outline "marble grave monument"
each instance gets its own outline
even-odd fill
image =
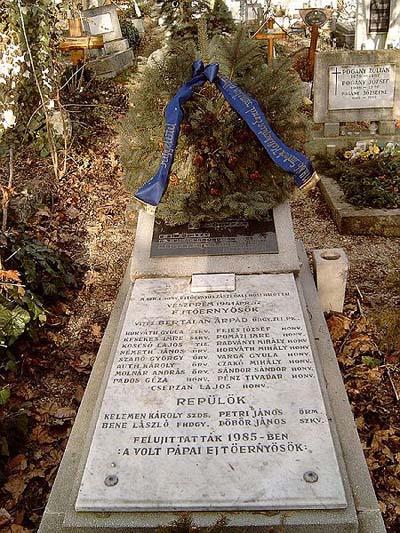
[[[263,226],[250,229],[237,226],[225,244],[217,228],[204,227],[192,232],[186,227],[160,240],[159,228],[154,232],[154,216],[140,212],[131,264],[121,288],[40,527],[39,533],[153,531],[177,519],[177,512],[189,511],[196,527],[203,532],[224,515],[228,529],[319,533],[343,531],[365,533],[385,531],[329,336],[302,245],[295,242],[289,208],[286,204],[277,207]],[[154,255],[154,243],[168,242],[168,255]],[[231,253],[221,252],[238,245],[242,247]],[[183,243],[188,244],[191,255],[185,255]],[[198,248],[212,248],[214,256]]]

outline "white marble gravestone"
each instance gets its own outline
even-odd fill
[[[198,531],[210,531],[224,514],[230,531],[292,531],[296,533],[324,533],[344,531],[351,533],[381,533],[385,530],[325,323],[303,248],[295,244],[289,208],[282,204],[273,213],[278,251],[268,245],[264,253],[244,249],[236,255],[205,255],[168,257],[151,255],[154,219],[149,215],[139,217],[134,252],[102,342],[64,457],[38,532],[44,533],[144,531],[150,533],[177,523],[177,511],[188,511]]]
[[[236,290],[201,293],[191,293],[190,278],[136,280],[110,373],[76,505],[78,511],[200,510],[285,509],[341,508],[347,505],[323,399],[293,274],[236,276]]]

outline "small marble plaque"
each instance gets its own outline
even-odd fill
[[[192,274],[191,293],[206,292],[231,291],[235,290],[235,274],[231,273],[223,274],[218,273],[218,274]]]
[[[135,283],[101,405],[76,504],[77,511],[117,511],[319,509],[346,507],[346,499],[327,416],[295,281],[292,274],[236,275],[236,290],[231,292],[190,293],[190,278],[138,279]]]
[[[329,91],[328,110],[354,109],[383,108],[392,108],[394,104],[394,97],[396,72],[394,64],[362,64],[358,65],[329,66]]]

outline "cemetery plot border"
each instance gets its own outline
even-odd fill
[[[341,234],[370,235],[393,236],[397,237],[400,236],[400,209],[378,209],[357,207],[345,201],[343,191],[334,179],[322,176],[319,185],[324,198],[330,209],[333,218]]]
[[[317,123],[336,124],[340,122],[354,122],[367,120],[380,121],[390,121],[400,118],[400,58],[397,50],[374,50],[367,51],[325,52],[317,53],[314,78],[314,121]],[[335,94],[335,84],[339,84],[339,88],[344,87],[340,94]],[[376,89],[372,81],[377,83]],[[375,101],[377,107],[372,107]],[[340,105],[344,106],[340,109]]]

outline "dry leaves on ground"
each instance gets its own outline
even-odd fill
[[[395,533],[400,531],[400,409],[399,398],[400,390],[392,376],[400,371],[400,353],[384,354],[379,348],[380,340],[375,328],[365,316],[353,313],[349,316],[333,313],[327,320],[343,376],[347,392],[350,400],[369,469],[388,531]]]

